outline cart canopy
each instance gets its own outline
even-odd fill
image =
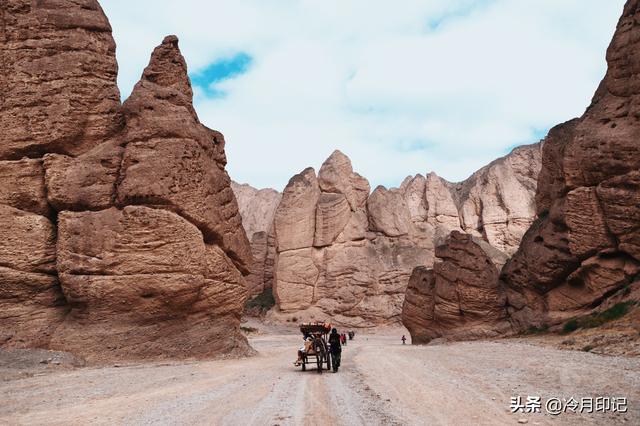
[[[304,334],[312,334],[317,333],[328,334],[331,330],[332,327],[330,323],[322,322],[309,322],[300,324],[300,331]]]

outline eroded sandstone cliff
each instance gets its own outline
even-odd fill
[[[539,218],[527,232],[518,251],[502,272],[503,279],[508,286],[509,311],[514,321],[522,328],[556,323],[596,308],[609,296],[626,287],[638,284],[640,264],[640,58],[637,53],[640,48],[640,1],[628,0],[607,53],[608,70],[583,116],[552,128],[545,140],[542,167],[536,197]]]
[[[241,224],[241,218],[225,167],[224,136],[201,125],[193,108],[191,86],[176,36],[168,36],[154,51],[148,65],[128,100],[121,106],[116,81],[115,47],[110,26],[96,0],[44,1],[9,0],[2,2],[2,101],[0,119],[5,132],[0,137],[0,236],[0,346],[39,347],[71,351],[88,359],[185,357],[247,352],[248,346],[238,327],[246,293],[243,275],[248,274],[253,263],[250,246]]]
[[[453,184],[435,175],[408,177],[399,188],[377,187],[371,194],[368,181],[353,171],[349,158],[337,150],[324,162],[317,175],[311,167],[293,177],[285,189],[276,210],[273,224],[276,251],[273,286],[278,308],[271,318],[325,319],[353,326],[362,326],[399,322],[406,288],[412,269],[420,265],[433,265],[435,247],[443,242],[452,230],[465,231],[510,254],[516,250],[522,235],[535,218],[534,192],[540,164],[540,144],[516,148],[513,152],[481,169],[464,182]]]
[[[462,304],[449,292],[451,280],[444,280],[441,272],[446,269],[456,270],[456,295],[460,302],[464,294],[477,292],[478,286],[473,277],[482,277],[482,285],[494,292],[489,301],[478,296],[482,310],[499,309],[500,315],[484,315],[481,326],[485,334],[507,333],[557,326],[567,320],[603,310],[611,306],[610,301],[621,301],[637,292],[640,285],[640,95],[640,58],[637,54],[640,44],[640,0],[628,0],[607,53],[608,70],[583,116],[554,127],[543,141],[542,165],[535,198],[538,217],[525,234],[517,251],[502,269],[499,279],[491,267],[483,271],[471,267],[469,256],[445,256],[432,268],[417,268],[412,275],[403,312],[403,321],[411,331],[415,342],[423,343],[442,335],[452,338],[473,337],[477,324],[460,328],[460,319],[455,315],[457,303],[462,316]],[[439,253],[455,251],[456,241],[449,240]],[[452,309],[443,313],[439,305]],[[482,258],[482,254],[475,254],[474,261]],[[511,326],[505,328],[505,316]]]
[[[232,188],[238,201],[243,225],[250,242],[253,256],[253,262],[250,269],[250,273],[245,279],[250,297],[256,295],[267,289],[273,288],[273,267],[275,260],[275,238],[273,226],[273,220],[276,209],[281,199],[281,194],[273,189],[255,189],[249,185],[232,182]]]
[[[437,260],[432,269],[422,266],[414,269],[409,281],[402,313],[402,322],[410,331],[413,344],[425,343],[435,338],[445,336],[458,339],[492,337],[511,330],[506,308],[506,295],[504,287],[498,280],[499,271],[507,259],[505,254],[490,245],[485,241],[471,235],[453,231],[442,245],[437,247],[435,253]]]

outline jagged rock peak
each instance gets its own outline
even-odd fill
[[[335,150],[322,165],[318,174],[318,183],[322,192],[343,194],[353,211],[363,207],[369,194],[370,189],[369,182],[364,178],[358,174],[353,172],[352,164],[349,158],[339,150]]]
[[[512,319],[522,328],[556,324],[576,316],[584,315],[606,304],[607,298],[625,288],[633,292],[640,284],[636,275],[640,267],[640,151],[640,57],[637,53],[640,46],[640,1],[628,0],[606,55],[608,66],[607,73],[596,91],[591,104],[581,117],[554,127],[545,139],[542,156],[542,167],[536,195],[540,217],[526,233],[519,249],[501,272],[509,290],[509,302]]]
[[[116,81],[115,45],[108,22],[96,0],[5,0],[0,11],[2,86],[0,155],[0,202],[0,288],[0,346],[37,347],[70,351],[89,360],[101,361],[118,358],[208,357],[218,353],[248,353],[248,346],[238,327],[247,292],[243,274],[248,274],[253,259],[225,168],[223,135],[200,125],[192,105],[192,92],[185,63],[175,37],[168,37],[154,50],[149,63],[128,100],[121,106]]]
[[[187,65],[178,45],[178,38],[174,35],[169,35],[164,38],[161,44],[154,49],[149,64],[143,72],[142,79],[165,87],[173,87],[192,98],[192,87],[187,72]]]

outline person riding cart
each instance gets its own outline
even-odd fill
[[[300,366],[304,372],[307,366],[315,361],[318,373],[322,373],[323,364],[326,364],[326,369],[330,369],[331,364],[330,359],[329,345],[326,337],[331,329],[331,324],[322,322],[314,322],[310,323],[301,323],[300,330],[304,337],[304,344],[298,351],[298,358],[293,365]]]

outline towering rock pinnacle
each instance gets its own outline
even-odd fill
[[[166,206],[176,211],[200,228],[208,242],[219,244],[243,272],[248,273],[251,263],[251,253],[229,177],[225,170],[224,139],[222,135],[201,125],[192,105],[192,92],[185,62],[178,48],[178,38],[169,35],[153,52],[150,62],[123,108],[127,123],[124,138],[125,149],[117,194],[118,205],[135,204],[149,204]]]
[[[3,83],[10,97],[4,98],[1,111],[3,123],[8,120],[12,131],[0,137],[1,178],[13,191],[0,190],[0,233],[14,248],[1,251],[0,272],[5,284],[0,292],[0,344],[10,346],[36,346],[71,351],[90,360],[130,358],[201,357],[221,353],[245,353],[249,348],[238,327],[246,295],[244,277],[254,263],[225,167],[224,137],[200,124],[192,104],[192,90],[176,36],[168,36],[156,50],[128,100],[120,107],[115,84],[116,70],[110,27],[96,1],[35,2],[12,0],[3,2],[3,66],[12,68]],[[47,138],[36,132],[30,137],[30,117],[37,117]],[[8,162],[24,154],[35,158]]]
[[[640,0],[628,0],[607,53],[608,70],[583,116],[553,127],[543,142],[542,163],[535,198],[538,217],[526,232],[517,251],[501,270],[499,280],[491,267],[481,271],[468,265],[458,269],[463,276],[456,278],[457,294],[473,293],[479,287],[464,271],[475,270],[474,276],[483,276],[484,295],[491,294],[490,300],[479,296],[480,310],[492,310],[500,315],[483,315],[482,334],[517,332],[533,327],[558,325],[568,319],[607,309],[612,303],[636,296],[640,289],[640,57],[637,53],[640,46]],[[450,306],[451,285],[442,283],[442,270],[455,271],[465,257],[445,256],[433,269],[417,268],[411,279],[403,312],[403,321],[416,341],[422,343],[438,336],[457,337],[473,337],[478,323],[460,327],[460,321],[451,321],[453,316],[438,314],[438,305]],[[440,253],[455,250],[456,242],[449,239]],[[507,211],[518,211],[523,204],[517,203]],[[518,181],[527,186],[530,179],[519,177]]]
[[[434,266],[436,246],[444,242],[452,231],[464,231],[510,254],[516,250],[522,235],[535,217],[534,196],[535,184],[540,166],[540,144],[518,148],[475,173],[466,181],[456,184],[448,182],[432,173],[426,177],[419,175],[405,179],[400,188],[389,189],[379,186],[371,194],[368,181],[353,171],[350,158],[336,150],[322,165],[317,176],[311,167],[292,178],[283,193],[274,217],[276,255],[273,264],[273,289],[278,309],[271,314],[273,318],[326,319],[352,326],[363,326],[399,322],[405,291],[412,269],[420,265]]]
[[[556,323],[570,317],[588,312],[609,296],[626,287],[637,285],[640,266],[640,59],[637,54],[640,44],[640,1],[628,0],[607,53],[608,70],[583,117],[559,125],[550,131],[544,143],[543,164],[536,196],[539,219],[528,231],[519,250],[503,270],[502,275],[509,288],[509,304],[514,320],[523,327],[545,323]]]

